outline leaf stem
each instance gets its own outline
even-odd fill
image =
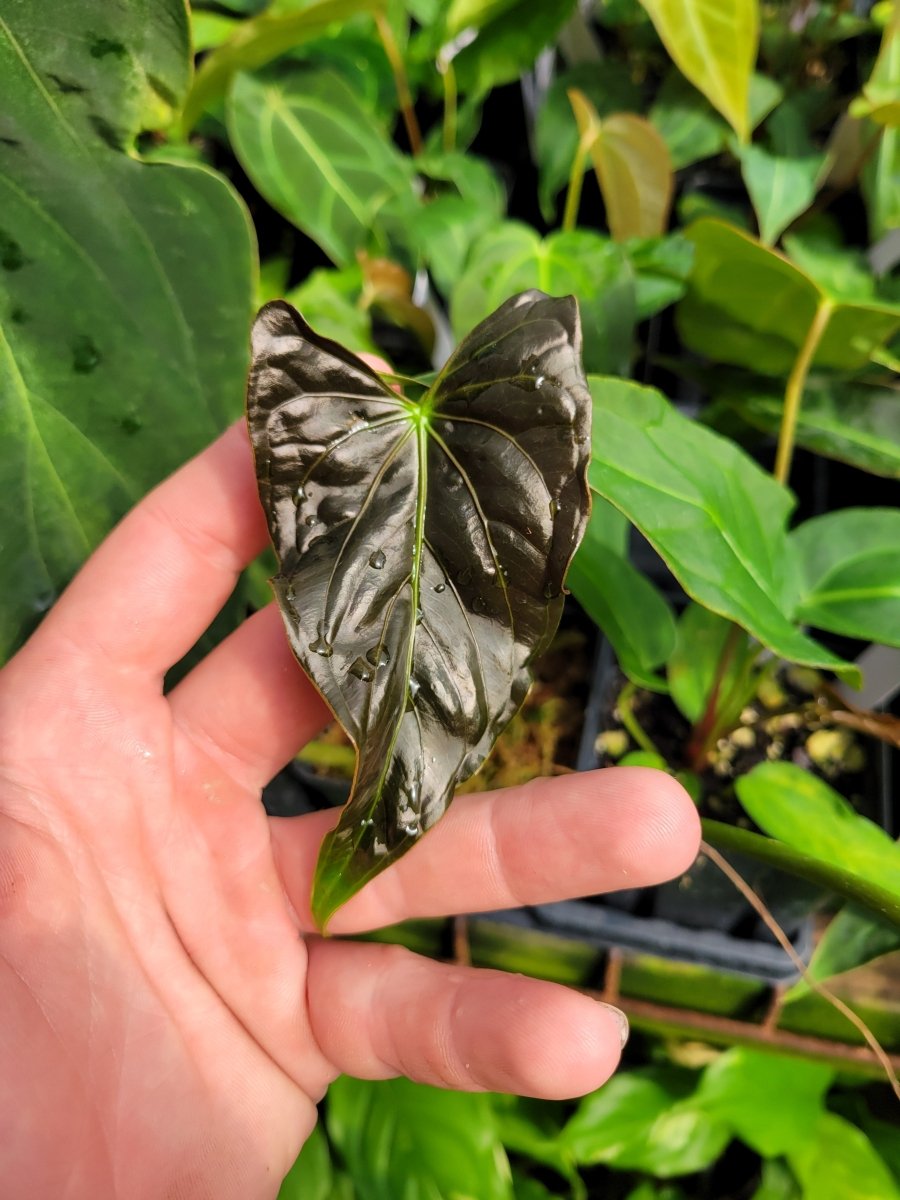
[[[823,298],[820,302],[790,373],[785,392],[782,419],[773,474],[778,483],[786,484],[789,476],[794,447],[796,427],[807,377],[812,361],[833,313],[834,304],[831,300]]]
[[[828,889],[845,898],[862,905],[900,929],[900,896],[871,881],[804,854],[783,842],[734,826],[703,818],[701,824],[704,839],[716,847],[744,854]]]
[[[562,227],[562,232],[569,232],[575,229],[576,225],[587,158],[593,139],[595,135],[593,131],[588,131],[580,137],[573,161],[568,183]]]
[[[691,770],[698,772],[702,770],[704,760],[715,732],[718,718],[718,704],[720,692],[727,670],[736,651],[743,631],[737,624],[732,624],[723,646],[703,714],[692,730],[686,753],[687,762]]]
[[[663,758],[655,744],[640,724],[635,715],[632,705],[637,689],[634,683],[628,681],[622,689],[617,699],[617,704],[622,724],[633,739],[643,750]]]
[[[421,133],[416,116],[403,59],[389,22],[383,10],[379,8],[373,14],[380,39],[391,68],[400,107],[412,155],[417,157],[421,152],[423,147]]]
[[[442,146],[445,153],[452,153],[456,150],[457,128],[457,103],[458,97],[455,73],[451,60],[439,56],[437,60],[437,68],[442,78],[443,96]]]

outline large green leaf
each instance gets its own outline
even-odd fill
[[[185,102],[181,120],[182,131],[189,133],[205,108],[225,95],[236,72],[257,69],[308,41],[321,36],[359,13],[373,10],[380,5],[380,0],[320,0],[305,6],[301,11],[281,15],[265,13],[240,23],[232,37],[204,59]]]
[[[234,147],[243,167],[263,196],[298,227],[314,239],[338,265],[347,265],[379,235],[372,230],[380,209],[390,200],[403,196],[413,206],[412,169],[408,160],[398,152],[346,82],[332,70],[292,64],[257,75],[241,74],[235,79],[228,101],[228,124]]]
[[[853,371],[867,364],[873,350],[887,341],[900,327],[900,306],[881,301],[853,302],[817,282],[782,256],[735,227],[715,219],[700,219],[685,232],[697,250],[688,292],[677,308],[678,325],[686,346],[719,362],[731,363],[768,374],[786,375],[793,365],[819,306],[826,299],[834,306],[830,321],[813,358],[813,364]]]
[[[315,271],[301,284],[283,297],[303,314],[305,319],[323,336],[342,341],[356,353],[380,353],[372,338],[370,315],[359,303],[363,287],[362,269],[355,263],[342,269],[322,268]]]
[[[657,31],[673,60],[682,72],[729,122],[742,140],[747,140],[750,132],[749,99],[750,82],[756,58],[759,35],[758,0],[639,0],[652,19]]]
[[[460,91],[482,94],[499,85],[517,80],[523,72],[529,69],[542,49],[551,44],[575,7],[576,0],[514,0],[504,4],[495,17],[482,25],[475,40],[458,53],[453,63]]]
[[[740,624],[763,644],[790,661],[829,667],[857,680],[859,672],[802,633],[791,619],[796,587],[787,547],[786,522],[794,502],[789,491],[766,474],[736,445],[681,415],[659,392],[618,379],[594,377],[589,380],[594,401],[593,452],[589,475],[592,488],[622,510],[659,552],[690,596],[711,610]]]
[[[804,523],[791,534],[790,542],[800,567],[802,589],[797,610],[799,617],[817,627],[862,639],[900,646],[900,509],[850,508],[827,514]]]
[[[852,904],[847,904],[833,919],[818,942],[804,978],[798,981],[785,997],[787,1002],[806,995],[811,989],[808,980],[823,981],[867,963],[878,957],[900,949],[900,929],[888,922],[879,920],[870,913]]]
[[[109,528],[142,493],[212,438],[240,410],[247,324],[252,293],[252,236],[243,208],[228,183],[202,166],[141,163],[132,152],[136,133],[169,121],[189,82],[189,47],[185,8],[178,0],[125,0],[114,8],[98,1],[64,6],[48,21],[45,5],[9,4],[0,23],[0,70],[5,98],[0,123],[0,285],[0,483],[6,503],[0,563],[5,583],[0,611],[0,659],[13,649]]]
[[[736,1046],[725,1052],[706,1069],[693,1099],[694,1104],[726,1122],[740,1139],[764,1158],[783,1155],[811,1135],[823,1110],[825,1093],[833,1077],[833,1070],[824,1064]]]
[[[529,226],[515,222],[505,222],[479,239],[471,249],[468,266],[451,295],[451,313],[454,329],[460,334],[517,291],[534,287],[552,294],[574,293],[579,302],[584,333],[584,360],[588,371],[624,371],[628,367],[635,320],[635,291],[632,269],[621,249],[601,235],[586,231],[555,233],[543,239]]]
[[[846,462],[875,474],[900,478],[900,387],[857,380],[837,380],[822,373],[808,379],[796,429],[797,444],[824,456]],[[737,411],[744,420],[766,433],[777,434],[783,417],[783,395],[763,379],[729,392],[721,402]]]
[[[794,1146],[788,1156],[791,1166],[801,1183],[803,1200],[900,1200],[900,1187],[866,1135],[849,1122],[834,1114],[826,1112],[822,1114],[812,1136]]]
[[[557,195],[567,182],[577,148],[579,133],[568,95],[569,90],[576,89],[584,94],[602,119],[616,112],[640,111],[641,90],[625,65],[612,59],[601,63],[580,64],[556,76],[549,88],[537,116],[535,131],[536,156],[540,172],[539,195],[542,210],[548,222],[554,220]]]
[[[628,241],[624,247],[635,272],[638,319],[645,320],[680,299],[685,293],[693,262],[694,246],[679,232],[658,238],[636,238]]]
[[[457,785],[477,770],[528,691],[532,660],[550,642],[562,612],[564,576],[587,522],[589,500],[585,475],[590,449],[590,398],[580,363],[580,330],[575,302],[529,291],[509,301],[462,342],[421,401],[407,401],[340,345],[317,336],[290,306],[278,302],[263,309],[254,328],[254,360],[249,389],[250,426],[262,499],[281,568],[274,585],[295,653],[358,749],[353,795],[320,854],[312,903],[319,923],[416,842],[443,814]]]
[[[893,895],[900,896],[900,845],[874,823],[856,812],[848,802],[822,780],[801,768],[789,763],[760,763],[736,782],[736,790],[742,806],[765,833],[813,857],[880,886]]]
[[[661,684],[654,674],[655,670],[667,660],[675,644],[675,624],[671,607],[655,586],[630,563],[625,555],[609,548],[602,525],[609,505],[600,502],[589,523],[581,546],[570,567],[567,584],[584,609],[611,642],[623,671],[636,683],[660,690]]]
[[[732,1136],[728,1125],[716,1115],[696,1106],[691,1095],[680,1100],[681,1087],[670,1087],[668,1073],[649,1071],[620,1074],[598,1091],[584,1099],[560,1135],[560,1144],[582,1165],[603,1163],[621,1169],[640,1170],[663,1178],[692,1173],[703,1169],[718,1158]]]
[[[328,1091],[328,1129],[346,1164],[362,1200],[439,1200],[455,1198],[485,1200],[512,1200],[511,1170],[498,1136],[490,1098],[483,1094],[446,1091],[398,1079],[376,1083],[340,1077]]]

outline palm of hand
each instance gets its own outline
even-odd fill
[[[375,1078],[401,1073],[440,1085],[570,1095],[598,1086],[616,1065],[620,1043],[614,1014],[582,996],[538,981],[432,963],[390,947],[313,939],[307,898],[318,844],[333,819],[328,813],[286,822],[265,817],[259,788],[324,720],[322,705],[289,655],[275,610],[258,613],[165,697],[162,673],[191,645],[228,594],[236,573],[265,540],[245,437],[235,428],[138,507],[93,558],[31,642],[0,675],[0,1020],[7,1070],[0,1080],[0,1111],[13,1117],[0,1168],[9,1195],[244,1200],[273,1195],[315,1119],[315,1103],[339,1071]],[[696,848],[696,817],[677,785],[658,773],[634,770],[555,780],[461,802],[411,855],[347,906],[332,927],[349,933],[406,917],[511,905],[653,881],[683,869]]]

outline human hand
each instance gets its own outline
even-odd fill
[[[163,674],[187,651],[224,603],[240,571],[267,542],[245,430],[237,425],[139,504],[94,554],[28,644],[0,674],[0,1170],[4,1197],[82,1200],[253,1200],[274,1195],[316,1118],[315,1104],[339,1072],[381,1079],[400,1074],[441,1086],[566,1098],[596,1088],[614,1071],[621,1050],[616,1013],[569,989],[523,977],[434,963],[395,947],[314,937],[308,899],[318,846],[336,814],[270,820],[260,804],[260,788],[328,718],[324,706],[291,655],[275,606],[257,612],[164,697]],[[699,834],[695,808],[677,783],[658,771],[621,767],[461,798],[422,843],[336,914],[329,931],[345,935],[409,918],[533,903],[656,882],[684,870],[696,852]]]

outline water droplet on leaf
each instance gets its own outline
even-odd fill
[[[366,659],[372,667],[377,668],[387,665],[389,661],[389,653],[387,649],[384,645],[375,645],[366,652]]]
[[[386,556],[382,550],[377,550],[371,554],[368,561],[371,567],[377,570],[381,569],[385,566],[386,560]]]
[[[371,664],[365,659],[361,657],[357,657],[348,669],[350,674],[366,683],[371,682],[374,677],[374,670]]]
[[[314,515],[310,515],[305,518],[305,524],[307,527],[311,527],[315,526],[318,522],[318,518]]]
[[[446,586],[444,582],[440,582],[435,585],[433,590],[438,594],[442,593],[446,590]]]
[[[318,630],[318,637],[310,645],[310,649],[321,656],[328,658],[332,656],[333,652],[333,647],[324,634],[324,623],[320,623]]]
[[[72,352],[72,368],[74,372],[81,374],[89,374],[98,366],[101,360],[101,355],[94,341],[86,335],[79,335],[73,341],[71,346]]]
[[[413,677],[410,677],[408,683],[408,692],[410,700],[414,703],[421,689],[420,682]]]

